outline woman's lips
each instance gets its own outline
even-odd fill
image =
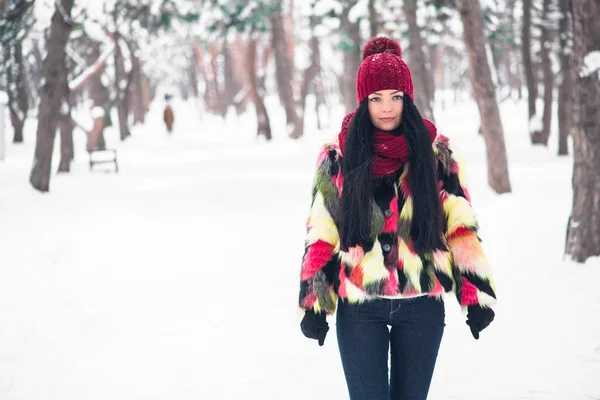
[[[393,120],[394,118],[392,117],[388,117],[390,118],[381,118],[381,120],[385,122],[389,122]]]

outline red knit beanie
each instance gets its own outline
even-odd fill
[[[400,90],[414,100],[413,85],[410,71],[407,65],[402,59],[402,51],[399,44],[392,39],[384,37],[376,37],[369,40],[364,47],[363,52],[363,60],[358,71],[356,81],[356,96],[359,104],[370,94],[379,90]]]

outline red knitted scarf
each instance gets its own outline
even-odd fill
[[[410,149],[403,134],[398,136],[386,131],[373,127],[373,146],[372,169],[373,175],[377,177],[383,176],[392,173],[396,171],[409,160],[410,154]],[[345,148],[345,144],[353,114],[351,113],[345,117],[342,125],[342,129],[338,137],[340,148],[343,155]],[[425,125],[428,129],[432,144],[436,136],[436,127],[429,121],[424,119]]]

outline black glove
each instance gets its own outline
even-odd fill
[[[317,314],[311,309],[305,311],[305,315],[302,320],[300,325],[303,334],[308,338],[314,339],[318,340],[319,346],[323,346],[326,335],[329,329],[328,324],[326,320],[326,313],[321,313]]]
[[[494,311],[490,308],[484,308],[477,304],[473,304],[468,306],[467,319],[466,323],[469,325],[472,334],[475,339],[479,339],[479,333],[489,325],[494,319],[495,315]]]

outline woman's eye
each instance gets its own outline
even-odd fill
[[[399,95],[395,96],[394,95],[394,100],[403,100],[403,96]]]
[[[369,100],[375,102],[376,101],[380,101],[380,98],[372,98]]]

